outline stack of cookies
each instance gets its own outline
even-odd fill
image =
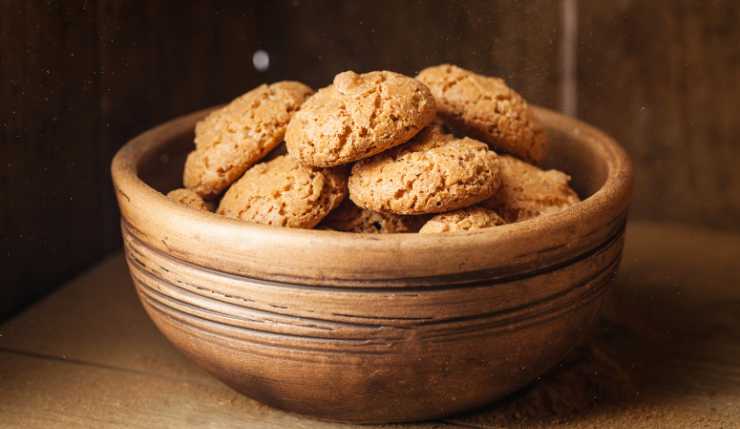
[[[257,87],[201,120],[195,128],[195,150],[188,155],[183,174],[184,189],[172,190],[167,197],[195,209],[213,211],[224,216],[248,222],[295,228],[316,228],[363,233],[442,233],[490,228],[558,211],[580,201],[569,185],[570,177],[556,170],[545,171],[536,166],[546,154],[547,138],[523,98],[498,78],[482,76],[452,65],[441,65],[425,69],[414,78],[385,70],[361,74],[349,71],[338,74],[331,85],[316,92],[301,83],[288,81]]]

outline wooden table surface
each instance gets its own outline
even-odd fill
[[[470,414],[428,423],[381,426],[412,428],[449,428],[540,427],[555,423],[566,428],[705,427],[740,428],[740,235],[674,225],[632,223],[629,228],[623,264],[595,341],[536,384],[502,402]],[[119,253],[0,327],[0,427],[48,428],[52,427],[149,428],[211,427],[216,428],[338,428],[346,425],[322,422],[269,408],[240,395],[189,363],[156,331],[137,301],[122,257]]]

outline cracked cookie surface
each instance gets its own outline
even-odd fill
[[[337,231],[359,233],[405,233],[418,232],[420,228],[428,218],[424,216],[408,216],[377,212],[361,208],[357,206],[350,199],[345,199],[340,206],[329,214],[318,227]]]
[[[516,222],[551,213],[555,213],[580,201],[576,192],[569,186],[570,176],[558,170],[543,170],[535,166],[510,156],[500,156],[501,178],[501,187],[492,198],[481,203],[482,206],[495,210],[508,222]]]
[[[192,190],[184,188],[179,188],[174,190],[173,190],[166,194],[167,198],[185,206],[198,210],[213,212],[216,206],[211,202],[203,200],[203,198]]]
[[[231,186],[222,199],[218,209],[219,214],[232,218],[255,223],[296,228],[312,228],[322,220],[328,213],[339,205],[346,195],[346,177],[341,171],[330,169],[322,169],[305,166],[288,156],[280,156],[270,161],[258,164],[251,168],[235,183]]]
[[[505,224],[507,222],[494,211],[481,207],[471,207],[436,215],[423,225],[418,233],[425,234],[468,231],[494,227]]]
[[[492,196],[500,184],[498,156],[483,143],[469,138],[458,139],[444,132],[437,124],[427,128],[408,143],[354,164],[349,181],[350,199],[359,206],[370,210],[398,214],[413,214],[440,213],[473,205]]]
[[[525,100],[516,92],[507,86],[502,79],[480,75],[453,65],[445,64],[423,69],[416,78],[427,85],[434,95],[439,115],[453,127],[470,136],[491,144],[492,148],[513,154],[523,159],[537,163],[542,161],[545,155],[547,144],[547,137],[544,131],[533,115]]]
[[[267,85],[262,85],[237,98],[226,106],[211,113],[196,125],[195,134],[196,149],[187,156],[183,177],[184,185],[206,199],[217,196],[242,175],[246,170],[265,156],[283,140],[288,123],[294,114],[313,90],[302,83],[290,81],[285,81]]]
[[[291,120],[285,136],[288,152],[295,158],[307,165],[326,167],[341,165],[371,156],[407,141],[433,120],[436,111],[433,96],[427,87],[413,78],[389,71],[379,71],[362,74],[346,71],[335,76],[333,84],[320,90],[306,101],[299,112]]]

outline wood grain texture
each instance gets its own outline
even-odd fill
[[[736,287],[740,276],[734,256],[740,252],[740,236],[676,225],[631,223],[627,236],[624,260],[607,313],[610,327],[597,340],[600,350],[633,377],[639,394],[624,405],[606,397],[597,398],[586,408],[569,409],[570,414],[531,402],[529,398],[593,394],[589,385],[565,384],[548,394],[546,385],[559,378],[567,380],[572,367],[558,369],[522,393],[469,415],[457,416],[444,422],[391,426],[395,428],[502,427],[561,427],[569,429],[675,427],[735,427],[740,419],[740,396],[737,365],[740,359],[736,338],[740,335],[740,296]],[[96,427],[105,428],[130,427],[169,428],[198,425],[208,427],[261,427],[346,428],[350,426],[311,420],[263,406],[227,388],[179,354],[154,328],[136,298],[123,256],[118,254],[0,328],[0,428]]]
[[[689,222],[740,230],[740,173],[740,145],[737,138],[740,132],[737,109],[740,98],[740,31],[736,23],[740,20],[740,4],[733,1],[628,1],[617,2],[579,2],[579,20],[578,75],[580,116],[616,137],[631,154],[637,166],[634,214],[640,218]]]
[[[198,107],[224,102],[261,82],[250,61],[256,39],[254,3],[223,3],[215,6],[209,2],[124,2],[111,0],[65,1],[5,1],[0,3],[0,76],[4,77],[0,90],[0,154],[0,228],[3,251],[0,260],[6,269],[7,284],[0,292],[0,320],[28,301],[36,299],[121,245],[118,216],[109,173],[110,160],[117,149],[130,137],[155,124]],[[41,267],[32,261],[45,261]]]
[[[5,270],[5,286],[0,289],[0,320],[21,303],[37,298],[53,286],[97,260],[104,251],[100,218],[103,188],[99,184],[105,172],[106,159],[102,158],[97,140],[97,100],[100,90],[97,78],[95,9],[52,2],[0,2],[0,74],[2,81],[0,88],[0,198],[2,252],[0,259]]]

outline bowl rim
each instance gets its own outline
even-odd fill
[[[426,277],[496,268],[526,257],[547,257],[547,249],[578,247],[578,239],[569,246],[568,234],[585,237],[620,221],[622,230],[632,190],[633,172],[630,158],[615,140],[599,130],[578,120],[541,107],[532,106],[534,113],[545,126],[586,141],[607,166],[606,179],[599,189],[581,202],[556,213],[489,229],[441,234],[368,234],[309,229],[295,229],[249,223],[227,218],[214,213],[197,211],[175,203],[139,178],[140,165],[164,142],[191,134],[195,123],[217,106],[178,117],[142,133],[125,144],[115,155],[111,164],[111,173],[121,213],[124,235],[131,235],[155,249],[189,263],[223,272],[304,284],[326,283],[330,284],[377,279]],[[334,259],[354,254],[354,258],[372,256],[365,262],[382,267],[377,273],[372,268],[342,267]],[[286,270],[264,267],[271,260],[289,265]],[[468,253],[469,261],[459,255],[449,258],[454,252]],[[292,261],[279,258],[281,254],[295,257]],[[474,255],[476,251],[485,253],[489,248],[489,255]],[[254,252],[267,254],[254,258]],[[421,260],[410,263],[419,255]]]

